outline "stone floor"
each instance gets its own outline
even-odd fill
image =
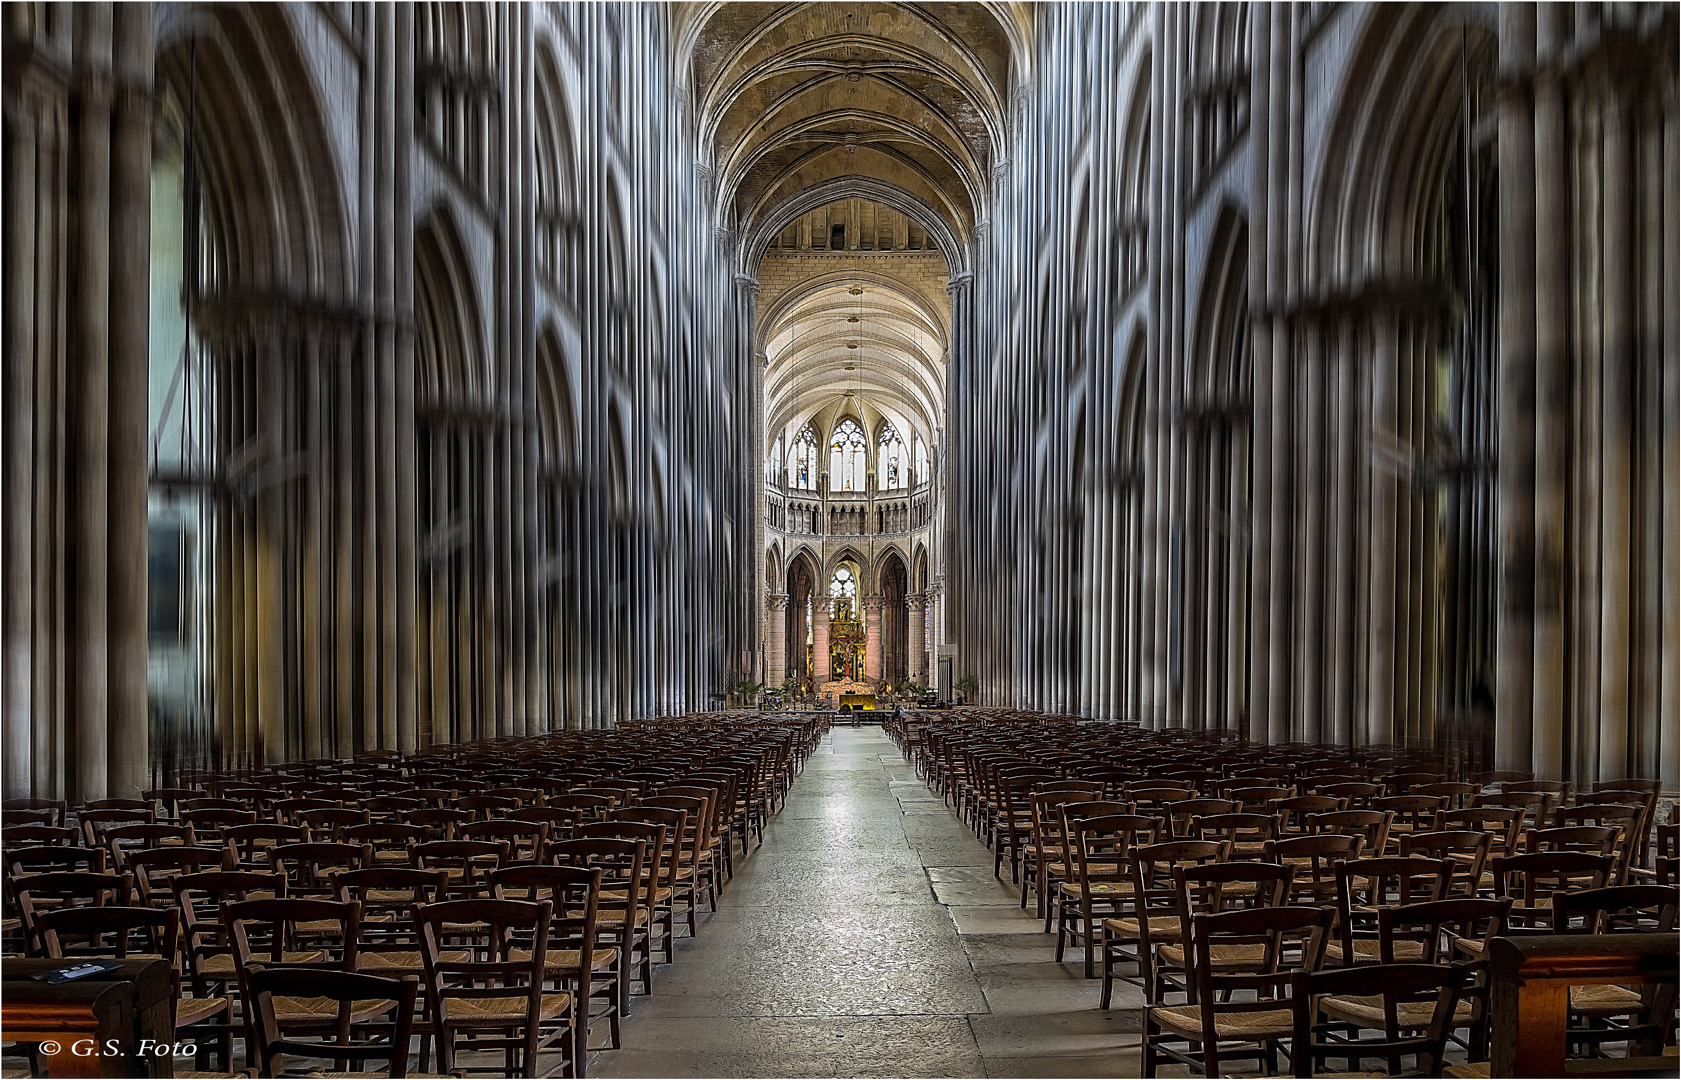
[[[1015,888],[993,879],[991,854],[926,786],[879,728],[836,728],[810,760],[764,840],[737,869],[716,914],[703,915],[697,940],[679,939],[675,964],[656,969],[653,996],[635,998],[622,1050],[594,1055],[592,1077],[851,1076],[1125,1077],[1138,1075],[1138,991],[1126,982],[1117,986],[1117,1009],[1098,1011],[1099,982],[1085,979],[1078,951],[1063,965],[1052,962],[1054,940],[1018,906]]]

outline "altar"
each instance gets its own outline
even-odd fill
[[[866,682],[849,679],[841,679],[827,682],[818,687],[818,696],[821,704],[837,709],[843,706],[849,706],[854,710],[874,710],[876,703],[876,688]]]

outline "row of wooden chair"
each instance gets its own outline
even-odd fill
[[[1658,808],[1657,782],[1630,779],[1574,794],[1567,785],[1512,776],[1456,780],[1441,763],[1387,750],[1360,754],[1320,747],[1269,748],[1264,756],[1239,744],[1099,725],[1093,733],[1067,721],[1004,710],[976,716],[912,717],[889,729],[921,774],[994,851],[995,876],[1008,861],[1024,907],[1034,895],[1047,932],[1055,922],[1057,962],[1070,946],[1084,949],[1087,978],[1103,959],[1101,1008],[1110,1008],[1117,966],[1135,965],[1145,993],[1145,1073],[1170,1062],[1216,1073],[1229,1058],[1250,1058],[1274,1073],[1287,1045],[1298,1076],[1330,1057],[1398,1062],[1404,1044],[1422,1075],[1439,1075],[1451,1039],[1475,1062],[1487,1058],[1489,1017],[1483,957],[1494,935],[1670,931],[1676,914],[1674,824],[1651,827]],[[1674,994],[1653,999],[1619,987],[1586,987],[1572,997],[1572,1039],[1580,1050],[1617,1042],[1652,1050],[1673,1028]],[[1377,1030],[1379,1038],[1344,1054],[1359,1029]]]
[[[135,798],[70,808],[50,801],[18,800],[5,806],[6,929],[17,947],[42,955],[158,956],[178,967],[177,1031],[232,1067],[232,1038],[243,1037],[247,1064],[272,1076],[280,1056],[312,1055],[339,1063],[378,1058],[396,1076],[408,1071],[411,1035],[418,1036],[421,1069],[435,1052],[445,1072],[466,1068],[457,1051],[501,1051],[497,1072],[534,1075],[539,1050],[558,1049],[566,1073],[583,1076],[592,1026],[606,1023],[610,1048],[618,1046],[633,987],[650,994],[655,954],[672,963],[679,914],[693,937],[701,904],[712,906],[733,871],[734,848],[759,835],[823,731],[819,719],[765,719],[671,718],[606,737],[576,733],[445,749],[410,757],[381,753],[346,762],[319,761],[188,777]]]

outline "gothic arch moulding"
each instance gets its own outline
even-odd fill
[[[420,410],[484,407],[489,403],[486,337],[471,266],[461,235],[447,206],[436,206],[426,214],[415,236],[416,341],[416,404]]]
[[[537,344],[538,428],[542,467],[545,473],[556,476],[568,473],[576,467],[579,452],[577,416],[571,364],[553,322],[544,325]]]
[[[157,76],[163,93],[174,97],[195,148],[203,181],[206,257],[218,277],[212,287],[248,294],[272,290],[334,304],[348,302],[354,290],[352,247],[341,171],[324,122],[320,99],[300,50],[286,5],[186,5],[159,5]]]
[[[1451,156],[1460,116],[1462,48],[1474,54],[1493,48],[1494,31],[1483,5],[1377,4],[1361,9],[1366,19],[1346,65],[1348,75],[1323,144],[1344,151],[1326,156],[1307,211],[1309,278],[1333,286],[1359,287],[1365,281],[1414,284],[1428,271],[1434,239],[1426,234],[1430,223],[1427,208]]]

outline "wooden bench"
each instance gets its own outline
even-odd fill
[[[1566,1047],[1570,986],[1590,984],[1616,984],[1674,988],[1677,981],[1681,934],[1567,935],[1493,939],[1489,951],[1492,1020],[1491,1075],[1499,1077],[1525,1077],[1677,1075],[1676,1058],[1656,1056],[1662,1049],[1653,1045],[1644,1052],[1655,1056],[1566,1061]]]
[[[56,985],[32,978],[35,974],[74,962],[61,959],[7,958],[3,965],[4,986],[0,994],[0,1024],[4,1040],[56,1047],[56,1053],[41,1053],[41,1060],[52,1077],[172,1076],[174,990],[171,964],[160,960],[130,961],[105,974]],[[142,1056],[142,1044],[150,1040],[149,1051]]]

